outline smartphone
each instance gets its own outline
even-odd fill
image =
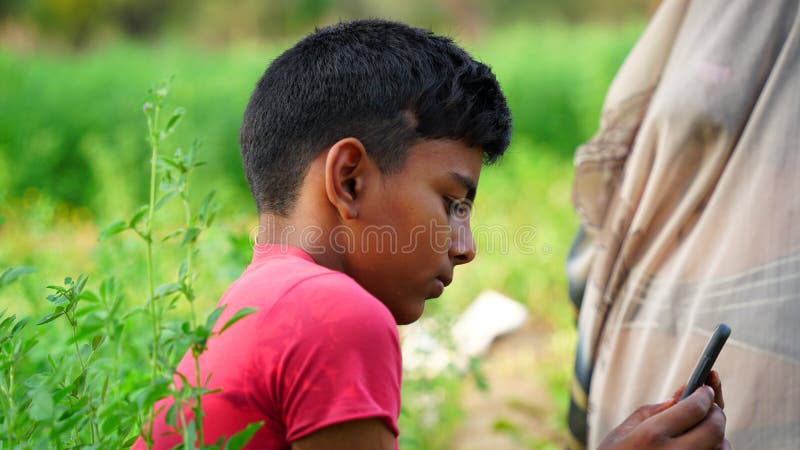
[[[731,327],[721,322],[717,327],[704,350],[680,398],[682,400],[687,397],[704,384],[723,346],[731,333]]]

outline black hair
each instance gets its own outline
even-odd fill
[[[504,96],[490,68],[472,58],[448,38],[435,35],[429,31],[385,20],[370,19],[341,23],[317,30],[286,51],[271,63],[258,83],[245,110],[240,136],[241,151],[246,177],[260,212],[269,211],[286,217],[291,211],[310,163],[322,151],[344,137],[355,137],[363,143],[368,154],[385,174],[402,168],[408,149],[422,139],[453,139],[484,150],[484,163],[493,163],[508,148],[511,131],[511,116]]]

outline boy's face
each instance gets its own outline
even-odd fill
[[[358,220],[349,223],[354,236],[355,250],[346,257],[346,271],[366,289],[388,306],[398,324],[406,324],[417,320],[423,312],[426,299],[438,297],[445,286],[452,281],[454,266],[472,261],[475,255],[475,248],[470,226],[471,207],[482,166],[483,154],[480,149],[468,147],[462,143],[448,140],[426,140],[411,147],[404,165],[399,171],[387,174],[379,173],[375,175],[377,181],[366,188],[359,203],[360,208]]]

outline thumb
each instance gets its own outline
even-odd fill
[[[714,401],[714,392],[712,388],[707,386],[700,387],[691,395],[673,406],[652,420],[658,423],[658,429],[667,435],[672,436],[676,436],[682,434],[693,427],[704,419],[708,413]]]

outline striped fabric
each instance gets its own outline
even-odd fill
[[[595,448],[602,438],[640,405],[665,400],[686,381],[712,330],[722,321],[734,330],[715,367],[722,377],[726,401],[727,435],[734,449],[800,449],[800,13],[798,0],[664,0],[608,90],[598,134],[575,152],[574,204],[583,222],[567,264],[571,296],[580,310],[578,324],[579,337],[569,417],[575,448]]]

